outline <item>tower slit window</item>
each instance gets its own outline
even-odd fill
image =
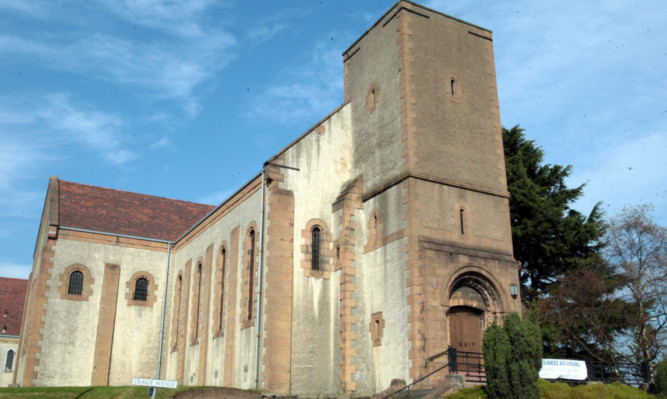
[[[461,235],[465,235],[465,226],[464,222],[465,216],[465,212],[463,208],[461,208],[459,212],[460,216],[460,229]]]
[[[321,234],[321,230],[319,226],[315,226],[312,230],[312,244],[311,242],[312,253],[311,266],[312,270],[320,270],[321,266],[320,262]]]

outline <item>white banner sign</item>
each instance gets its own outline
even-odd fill
[[[545,379],[558,379],[581,380],[587,380],[587,370],[586,363],[583,361],[562,359],[542,359],[542,367],[539,373],[539,377]]]
[[[138,378],[134,377],[136,378],[132,378],[132,385],[144,386],[153,387],[166,388],[177,389],[177,380],[162,380],[156,379]]]

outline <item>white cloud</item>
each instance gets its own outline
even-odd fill
[[[90,106],[73,103],[68,95],[63,93],[57,93],[26,101],[19,101],[15,98],[9,99],[0,99],[0,130],[7,141],[2,148],[17,155],[14,161],[1,163],[16,165],[37,163],[47,158],[41,154],[46,152],[48,147],[77,144],[87,151],[96,152],[112,164],[122,164],[136,158],[137,154],[126,148],[121,130],[124,125],[123,121],[117,116],[94,109]],[[16,108],[15,103],[28,104],[21,108]],[[4,160],[11,159],[8,153]]]
[[[56,63],[63,60],[57,56],[65,55],[62,52],[50,45],[33,40],[17,36],[5,34],[6,35],[0,35],[0,54],[4,53],[15,53],[11,55],[18,54],[32,56],[37,56],[44,59],[51,59]],[[56,64],[52,64],[51,66],[58,65]],[[4,56],[11,56],[7,54]]]
[[[3,277],[27,279],[32,271],[32,265],[27,265],[8,262],[0,261],[0,276]]]
[[[306,10],[300,9],[286,9],[270,15],[259,16],[255,19],[256,23],[248,28],[247,37],[251,40],[258,42],[268,41],[291,26],[298,23],[298,20],[309,14]]]
[[[248,35],[249,39],[259,41],[266,41],[270,39],[287,28],[286,24],[279,23],[268,26],[268,25],[257,26],[253,27],[249,30]]]
[[[122,164],[134,159],[139,156],[132,151],[122,148],[122,137],[118,130],[123,126],[122,120],[118,117],[107,113],[76,106],[72,103],[67,95],[60,93],[47,96],[43,109],[37,110],[37,115],[42,119],[47,129],[54,129],[65,135],[71,142],[78,143],[89,149],[100,152],[105,159],[114,164]]]
[[[38,209],[43,199],[43,193],[30,188],[28,182],[39,168],[51,159],[42,150],[26,142],[26,136],[12,134],[0,128],[0,193],[0,217],[10,216],[15,217],[29,217],[34,214],[33,210]],[[1,226],[3,230],[8,228],[8,221]]]
[[[44,4],[37,1],[13,0],[0,0],[0,9],[15,12],[32,15],[43,15],[47,12],[45,12]]]
[[[122,18],[135,24],[139,24],[146,27],[156,28],[179,36],[191,38],[201,38],[208,35],[200,20],[209,8],[215,5],[224,6],[223,3],[206,0],[172,1],[144,0],[128,0],[121,2],[113,0],[103,0],[102,3],[110,10]]]
[[[17,180],[29,177],[45,157],[43,153],[37,148],[28,144],[17,135],[10,136],[10,132],[3,130],[0,136],[0,189],[7,190],[12,188]],[[0,200],[4,197],[0,195]]]
[[[156,149],[167,148],[172,148],[173,144],[169,138],[164,137],[158,141],[151,144],[149,148],[152,150]]]
[[[218,205],[229,198],[236,190],[234,188],[229,190],[224,190],[215,192],[205,196],[205,197],[201,198],[196,201],[197,203]]]
[[[72,72],[81,77],[119,84],[131,90],[130,95],[153,102],[166,99],[180,102],[185,115],[191,118],[197,117],[201,111],[198,97],[194,92],[195,88],[236,58],[232,51],[237,42],[233,35],[217,28],[224,21],[218,21],[212,28],[204,23],[211,7],[219,7],[220,3],[201,0],[185,2],[166,2],[147,0],[133,0],[127,2],[107,1],[103,3],[122,19],[143,29],[157,28],[159,32],[131,35],[124,31],[122,24],[100,23],[92,29],[93,34],[84,35],[80,32],[82,27],[89,31],[94,20],[95,3],[87,4],[91,7],[78,18],[64,21],[63,11],[53,7],[47,19],[49,23],[59,23],[58,29],[37,29],[16,34],[8,33],[0,36],[0,54],[6,62],[39,62],[41,66],[51,70]]]
[[[324,41],[317,45],[308,63],[297,66],[292,65],[280,75],[280,83],[269,86],[257,99],[247,117],[261,115],[268,120],[286,123],[297,119],[301,120],[305,119],[313,122],[332,111],[342,103],[343,81],[343,70],[341,50]]]

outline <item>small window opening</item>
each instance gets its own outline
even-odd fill
[[[78,270],[74,270],[70,275],[68,287],[68,294],[73,295],[82,295],[83,283],[84,276],[82,272]]]
[[[339,259],[340,259],[340,246],[336,246],[336,258]]]
[[[142,278],[137,279],[135,285],[135,289],[134,293],[133,300],[140,301],[146,301],[148,296],[148,281],[146,278],[140,277]]]
[[[465,230],[464,219],[465,217],[464,213],[464,209],[460,209],[460,230],[462,235],[465,235]]]
[[[450,88],[451,96],[455,96],[456,94],[456,80],[452,78],[451,80],[450,78]]]
[[[320,270],[321,265],[320,264],[320,250],[321,232],[320,227],[316,226],[312,229],[312,258],[311,262],[312,270]]]
[[[13,349],[10,349],[7,353],[5,367],[5,371],[7,372],[11,372],[13,368],[13,361],[14,355],[15,353]]]

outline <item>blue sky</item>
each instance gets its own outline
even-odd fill
[[[393,1],[308,0],[279,2],[266,0],[226,1],[201,0],[181,1],[130,0],[49,1],[0,0],[0,259],[0,276],[28,278],[49,175],[65,180],[216,205],[258,172],[263,162],[342,103],[343,85],[342,52],[392,5]],[[657,221],[667,226],[667,77],[667,4],[664,0],[591,2],[567,0],[553,1],[429,0],[422,4],[493,31],[502,124],[509,128],[519,123],[545,152],[547,162],[573,166],[570,186],[586,183],[585,196],[574,207],[587,214],[598,200],[610,217],[625,205],[653,202]]]

